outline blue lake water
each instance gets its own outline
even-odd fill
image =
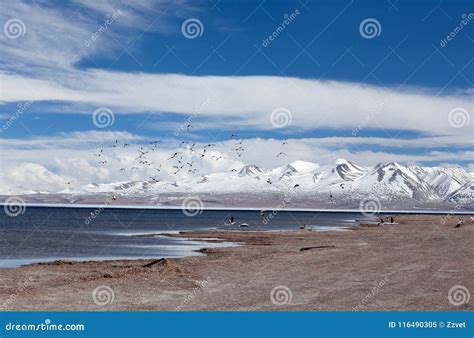
[[[314,229],[323,231],[353,226],[368,218],[358,213],[282,211],[276,213],[255,211],[205,210],[194,216],[187,216],[180,210],[72,208],[62,207],[34,207],[28,206],[23,214],[13,217],[1,212],[0,217],[0,268],[15,267],[26,264],[59,260],[73,260],[78,261],[93,260],[155,258],[166,258],[199,255],[196,250],[206,247],[226,246],[232,243],[218,243],[190,240],[183,238],[174,238],[158,234],[184,231],[209,230],[272,231],[297,230],[301,224],[306,224]],[[230,217],[234,217],[235,225],[226,225],[229,221]],[[249,227],[240,227],[240,223],[247,223]]]

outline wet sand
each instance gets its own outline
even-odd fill
[[[398,224],[378,226],[360,226],[354,230],[344,231],[318,232],[303,230],[277,233],[261,232],[229,232],[217,231],[184,233],[177,236],[239,242],[242,246],[203,250],[207,256],[160,260],[128,260],[101,262],[58,262],[32,265],[11,269],[0,269],[0,310],[167,310],[171,311],[210,310],[291,310],[474,310],[474,298],[469,303],[456,306],[451,303],[448,296],[449,290],[459,284],[474,294],[474,225],[468,216],[463,216],[466,225],[456,229],[457,217],[451,216],[442,221],[442,216],[412,216],[396,216]]]

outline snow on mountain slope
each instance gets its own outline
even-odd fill
[[[258,175],[266,171],[265,170],[255,165],[246,165],[240,170],[238,175],[241,177]]]
[[[425,182],[407,167],[393,162],[388,163],[381,163],[369,169],[364,177],[356,181],[353,188],[357,191],[369,193],[378,196],[390,197],[391,196],[406,196],[417,199],[422,198],[435,199],[437,196],[436,192]]]
[[[457,190],[451,193],[447,198],[447,200],[453,203],[459,204],[462,205],[469,206],[474,204],[474,182],[472,181],[467,183],[461,187]]]
[[[472,179],[471,175],[460,168],[444,168],[440,167],[428,168],[424,168],[418,167],[418,171],[423,180],[427,182],[440,196],[445,197],[457,190],[467,183],[471,181]]]
[[[137,196],[149,196],[153,198],[160,195],[187,194],[210,194],[217,196],[225,194],[238,197],[247,194],[250,200],[266,194],[286,194],[291,191],[292,196],[304,198],[321,196],[322,201],[332,195],[339,200],[356,200],[370,195],[386,201],[420,201],[420,203],[435,201],[455,203],[459,202],[472,201],[474,192],[473,177],[461,168],[451,168],[407,166],[392,162],[363,167],[343,159],[339,159],[324,166],[312,162],[296,161],[284,166],[269,170],[253,165],[246,165],[237,172],[227,172],[193,176],[175,181],[135,181],[100,184],[93,183],[79,188],[65,190],[60,193],[72,194],[113,193],[130,197]]]

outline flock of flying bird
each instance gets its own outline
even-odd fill
[[[192,143],[188,141],[182,141],[178,146],[179,150],[173,153],[166,161],[170,161],[172,165],[172,171],[168,174],[175,175],[185,170],[189,174],[196,174],[200,172],[195,166],[193,161],[185,160],[183,156],[187,151],[190,156],[188,158],[194,155],[199,158],[210,157],[213,161],[218,161],[226,157],[219,155],[209,155],[209,150],[216,144],[206,144],[200,149],[196,148],[196,143]],[[123,167],[119,168],[119,172],[122,173],[137,171],[141,168],[153,168],[157,174],[149,177],[151,182],[156,183],[161,180],[156,177],[162,170],[162,164],[156,165],[148,159],[148,155],[157,149],[162,140],[149,142],[149,147],[145,148],[143,146],[138,149],[137,155],[134,159],[132,164],[129,168]],[[238,135],[232,133],[231,138],[236,141],[231,149],[240,159],[245,152],[244,139],[239,139]],[[92,155],[98,158],[98,164],[102,166],[109,165],[108,161],[104,159],[107,152],[105,148],[102,148]],[[119,144],[119,140],[116,140],[109,148],[116,148],[120,147],[125,148],[132,146],[128,143]],[[275,158],[288,155],[283,152],[279,152]],[[76,181],[72,180],[65,183],[69,185]],[[282,146],[288,145],[286,141],[283,141]],[[230,172],[237,172],[237,169],[231,169]],[[267,183],[272,184],[270,178]]]

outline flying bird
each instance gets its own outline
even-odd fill
[[[167,159],[169,160],[174,158],[180,153],[176,152],[169,158]]]

